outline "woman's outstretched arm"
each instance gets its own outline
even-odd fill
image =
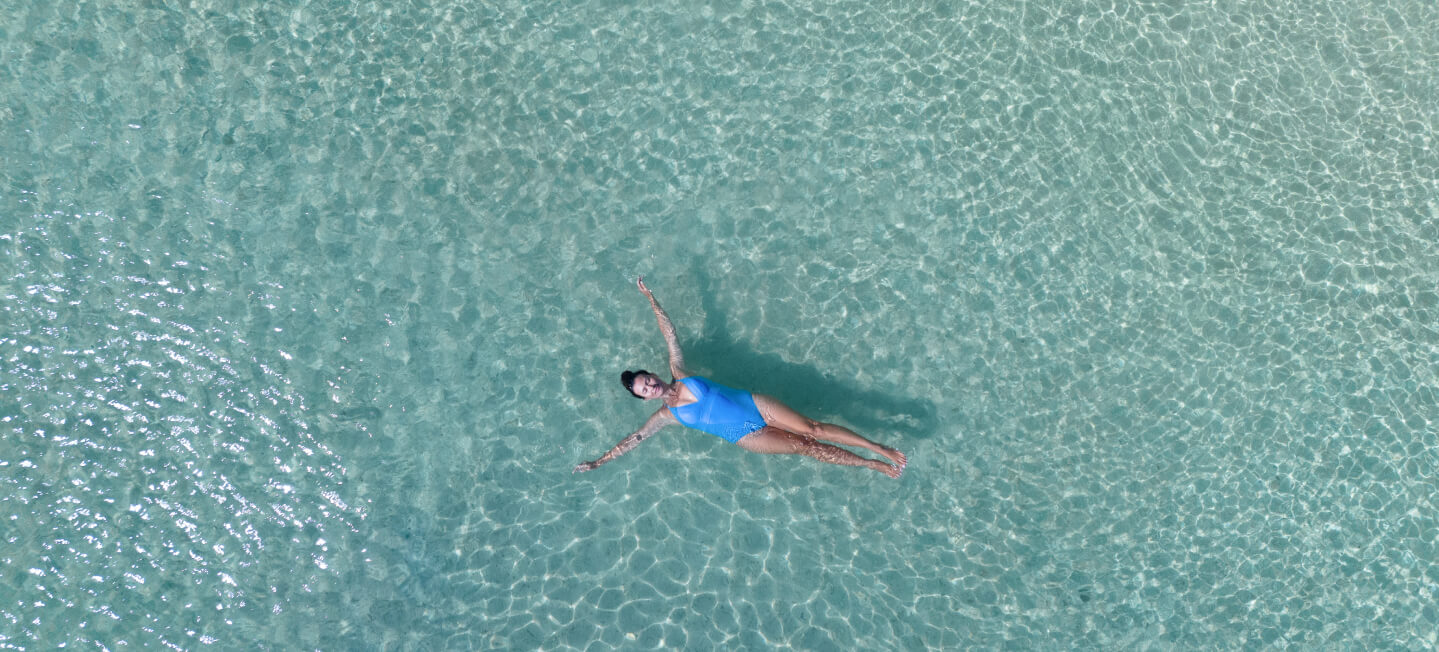
[[[637,282],[639,289],[649,300],[658,322],[659,327],[666,341],[670,359],[670,369],[673,379],[678,379],[688,375],[684,367],[683,355],[679,345],[673,324],[652,293],[645,284],[641,276]]]
[[[666,426],[679,422],[666,407],[662,407],[649,417],[640,429],[625,438],[609,451],[596,460],[582,463],[574,467],[573,472],[577,473],[592,470],[631,450]]]

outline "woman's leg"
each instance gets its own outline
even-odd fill
[[[756,406],[768,424],[793,433],[809,436],[813,438],[865,449],[886,457],[891,460],[902,469],[907,463],[907,457],[900,451],[871,441],[844,427],[834,424],[818,422],[802,415],[770,396],[758,394],[752,394]]]
[[[795,454],[804,455],[826,463],[847,466],[861,466],[884,473],[890,477],[898,478],[903,468],[882,462],[861,457],[847,450],[819,442],[811,437],[790,432],[771,426],[767,426],[741,438],[737,443],[743,448],[752,452],[768,454]]]

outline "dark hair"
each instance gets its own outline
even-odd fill
[[[643,397],[634,392],[632,385],[635,378],[642,374],[651,374],[647,371],[642,369],[637,371],[624,371],[620,378],[623,386],[635,397],[643,399]]]

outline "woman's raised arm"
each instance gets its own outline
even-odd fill
[[[660,329],[665,339],[670,359],[670,369],[673,379],[683,378],[688,375],[684,367],[683,355],[679,345],[673,324],[652,293],[645,284],[641,276],[636,283],[644,296],[649,299]]]

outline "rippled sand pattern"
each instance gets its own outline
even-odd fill
[[[1439,12],[1429,2],[1069,2],[780,4],[417,2],[223,2],[20,3],[0,8],[0,649],[437,649],[1429,649],[1439,645],[1435,421],[1439,329]],[[906,450],[912,460],[902,481],[800,459],[750,454],[707,435],[672,428],[595,472],[570,474],[641,424],[649,412],[614,382],[623,368],[664,368],[664,347],[633,279],[641,273],[671,313],[693,369]]]

